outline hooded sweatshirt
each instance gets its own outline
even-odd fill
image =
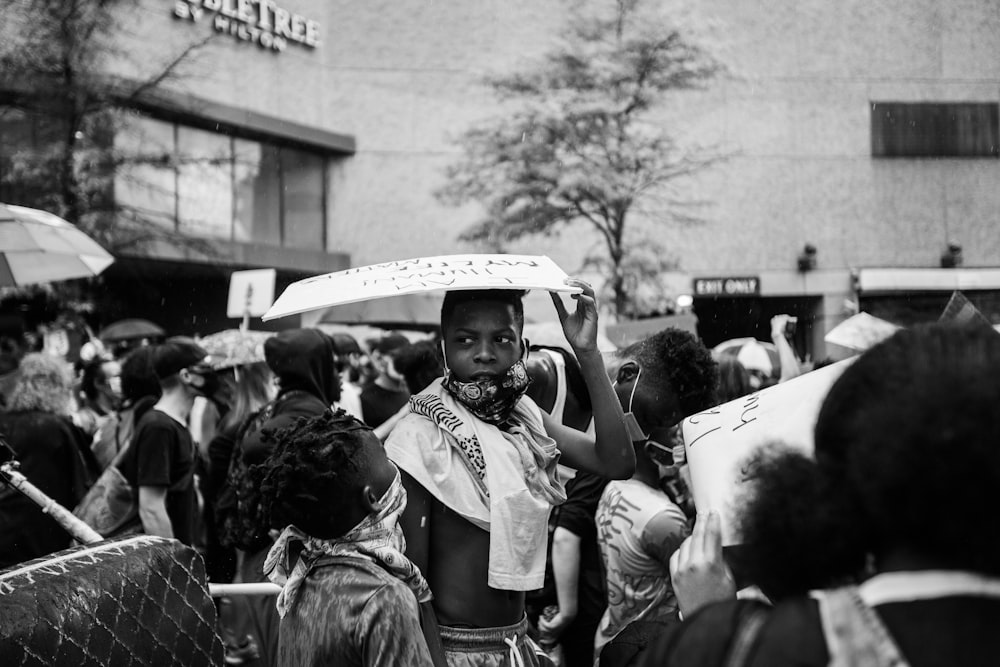
[[[273,443],[265,442],[262,436],[264,430],[275,431],[290,425],[298,418],[318,416],[331,408],[340,395],[340,380],[334,365],[334,347],[331,337],[316,329],[295,329],[282,332],[266,341],[264,345],[265,360],[268,366],[279,379],[280,389],[278,397],[255,416],[245,429],[241,444],[245,464],[251,465],[263,462],[273,449]]]

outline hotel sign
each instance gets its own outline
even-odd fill
[[[211,19],[215,32],[231,35],[235,39],[254,43],[262,48],[278,52],[284,51],[288,44],[296,44],[312,49],[319,45],[320,24],[316,21],[279,7],[274,0],[175,0],[173,14],[176,19],[197,22]]]
[[[726,277],[696,278],[693,282],[693,297],[732,297],[759,296],[760,292],[759,276],[749,276],[747,277]]]

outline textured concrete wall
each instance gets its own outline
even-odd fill
[[[806,242],[817,245],[819,267],[830,271],[862,266],[936,266],[947,239],[962,243],[967,267],[1000,264],[1000,235],[993,230],[1000,203],[1000,160],[873,160],[870,155],[870,101],[997,101],[1000,93],[1000,4],[993,0],[843,0],[778,0],[766,3],[724,0],[713,3],[662,2],[664,15],[677,18],[730,68],[730,75],[706,91],[677,95],[661,113],[683,143],[715,146],[731,156],[725,164],[682,185],[682,192],[704,203],[701,225],[655,227],[683,274],[752,274],[795,270],[796,256]],[[413,255],[463,251],[455,236],[479,213],[475,205],[457,209],[443,207],[431,194],[443,183],[442,170],[457,153],[451,139],[476,121],[497,112],[493,101],[477,82],[483,74],[516,67],[548,49],[575,6],[598,1],[403,0],[366,2],[287,0],[280,5],[320,21],[322,45],[313,52],[294,45],[277,55],[222,35],[201,51],[177,86],[186,92],[356,137],[359,151],[334,169],[328,249],[349,252],[355,265]],[[143,0],[132,38],[134,48],[162,53],[210,30],[207,22],[187,25],[173,18],[170,3]],[[546,252],[572,270],[593,240],[586,233],[525,244],[513,249]]]

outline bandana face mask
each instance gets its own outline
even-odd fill
[[[446,367],[442,385],[447,390],[474,415],[480,419],[493,425],[498,425],[510,417],[517,403],[525,393],[531,381],[528,375],[524,357],[516,362],[499,378],[487,378],[470,382],[464,382],[456,379],[450,369]]]

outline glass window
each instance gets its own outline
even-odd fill
[[[281,196],[278,148],[252,141],[238,139],[234,141],[235,151],[235,190],[236,194],[234,240],[260,243],[278,246],[281,242]]]
[[[324,158],[315,154],[282,147],[280,160],[283,189],[283,220],[284,226],[283,245],[289,247],[315,249],[324,249]]]
[[[178,126],[178,208],[179,230],[190,235],[228,240],[232,238],[233,204],[233,173],[232,140],[227,136],[198,129]]]
[[[140,229],[147,224],[192,236],[315,250],[325,248],[326,156],[321,153],[300,150],[166,122],[139,113],[124,111],[119,131],[94,136],[112,141],[120,162],[113,176],[113,196],[122,221]],[[0,201],[41,205],[34,194],[52,193],[51,179],[25,179],[20,176],[44,173],[34,163],[46,157],[37,150],[38,144],[61,138],[58,123],[0,105]]]
[[[115,176],[114,183],[116,201],[125,216],[175,230],[176,202],[176,174],[174,166],[175,144],[174,125],[145,117],[133,116],[126,125],[115,137],[115,146],[122,158],[122,163]]]

